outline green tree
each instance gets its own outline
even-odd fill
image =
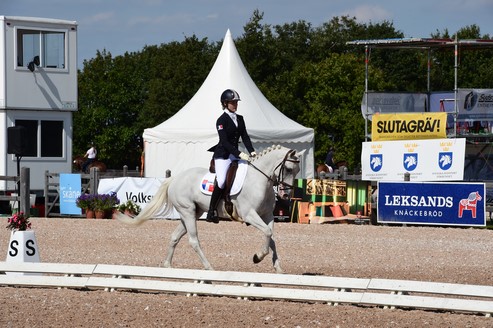
[[[217,54],[217,45],[209,44],[206,39],[200,40],[193,36],[181,42],[145,47],[141,52],[129,53],[114,57],[105,51],[98,52],[95,58],[84,62],[83,72],[79,72],[79,110],[74,115],[74,155],[84,154],[91,142],[95,142],[98,148],[98,157],[110,168],[120,169],[125,165],[132,169],[139,165],[142,148],[142,135],[145,129],[159,124],[177,112],[195,93],[207,75]]]
[[[195,36],[188,37],[182,42],[172,42],[158,47],[154,46],[145,48],[142,54],[150,58],[146,74],[148,81],[148,94],[139,117],[139,123],[143,129],[155,126],[172,116],[190,100],[202,84],[213,65],[220,48],[215,44],[209,44],[207,39],[200,40]]]
[[[79,75],[79,110],[74,116],[74,154],[84,154],[88,147],[90,142],[94,142],[98,149],[98,158],[106,163],[108,167],[117,168],[127,165],[131,168],[139,163],[140,156],[137,142],[142,132],[135,124],[139,112],[142,107],[145,90],[145,80],[142,69],[142,65],[137,62],[138,56],[129,53],[113,58],[109,52],[97,52],[96,58],[83,62],[84,70]]]
[[[304,98],[305,108],[300,117],[299,122],[304,125],[314,128],[316,132],[315,141],[316,148],[315,153],[316,163],[322,163],[329,148],[336,147],[335,161],[344,160],[348,161],[350,168],[356,168],[360,163],[361,143],[364,139],[364,121],[361,111],[361,102],[364,91],[364,63],[357,57],[351,54],[333,54],[319,63],[310,63],[298,68],[294,74],[296,82],[303,89],[305,94]],[[380,75],[375,74],[375,84],[384,82]]]

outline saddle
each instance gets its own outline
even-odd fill
[[[230,166],[227,172],[225,185],[222,197],[224,201],[225,205],[225,210],[231,218],[233,214],[233,205],[231,201],[230,193],[235,179],[238,166],[238,161],[233,161]],[[211,159],[210,164],[209,170],[211,173],[215,173],[215,166],[214,159]]]

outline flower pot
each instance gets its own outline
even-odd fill
[[[135,212],[134,212],[130,210],[124,210],[124,214],[128,216],[133,217],[136,215]]]
[[[106,215],[106,212],[103,210],[95,210],[95,218],[98,219],[104,219]]]
[[[94,210],[89,209],[85,209],[86,218],[91,219],[93,219],[95,217],[95,213]]]

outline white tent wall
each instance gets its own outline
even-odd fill
[[[302,169],[298,177],[303,178],[314,177],[314,130],[303,126],[285,116],[270,103],[257,87],[247,72],[235,47],[230,31],[228,29],[222,47],[214,65],[203,84],[189,102],[173,116],[156,127],[145,130],[143,136],[145,143],[145,177],[164,177],[166,170],[170,170],[172,175],[193,167],[208,167],[213,153],[206,151],[218,142],[217,132],[214,127],[217,118],[221,114],[220,95],[226,89],[231,88],[236,90],[240,94],[241,100],[238,106],[238,114],[243,115],[246,123],[247,129],[257,152],[262,150],[274,144],[280,144],[288,148],[297,150],[302,155],[301,160]]]
[[[195,143],[171,142],[165,144],[156,142],[146,142],[145,148],[146,168],[145,177],[164,177],[169,169],[173,175],[193,167],[203,167],[208,168],[212,157],[212,153],[206,150],[216,143]],[[308,143],[294,143],[284,142],[282,143],[275,143],[291,149],[295,149],[300,157],[301,162],[300,164],[301,170],[298,178],[314,178],[313,146]],[[255,148],[257,152],[261,151],[266,148],[274,144],[260,143],[253,142]],[[148,162],[155,163],[151,166],[147,165]],[[217,140],[217,136],[214,140]]]

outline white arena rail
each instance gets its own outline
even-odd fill
[[[244,298],[269,299],[315,302],[321,302],[336,305],[340,303],[379,306],[394,308],[396,307],[465,312],[483,314],[490,317],[493,312],[493,286],[485,286],[398,280],[374,279],[366,279],[305,275],[200,270],[97,264],[18,263],[0,262],[0,286],[33,286],[38,287],[100,289],[111,290],[128,290],[179,293],[190,295],[211,295]]]

